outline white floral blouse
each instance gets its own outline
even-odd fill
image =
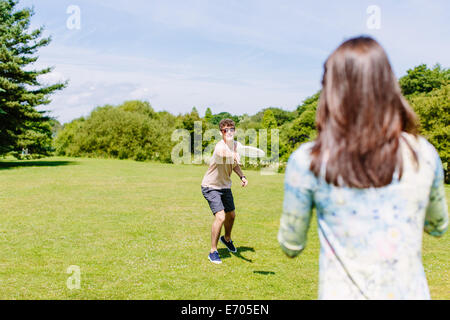
[[[402,133],[417,152],[419,159],[419,170],[415,171],[411,158],[411,152],[407,150],[403,140],[400,144],[403,156],[403,175],[400,182],[395,174],[392,183],[380,188],[361,189],[335,186],[327,183],[322,177],[317,177],[309,170],[310,162],[310,150],[314,142],[303,143],[290,157],[285,174],[285,191],[283,209],[278,236],[278,240],[284,252],[290,256],[295,256],[303,250],[306,244],[306,236],[312,214],[312,208],[316,208],[320,242],[319,275],[319,299],[431,299],[422,262],[422,240],[423,230],[434,236],[441,236],[448,228],[448,217],[443,180],[443,170],[442,163],[436,150],[426,139],[420,136],[416,139],[411,135]]]

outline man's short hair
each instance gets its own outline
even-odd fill
[[[235,123],[232,119],[228,119],[228,118],[226,119],[222,119],[219,124],[219,129],[221,130],[225,127],[231,127],[235,128]]]

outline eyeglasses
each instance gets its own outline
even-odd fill
[[[223,133],[230,132],[232,133],[235,132],[235,128],[226,128],[221,130]]]

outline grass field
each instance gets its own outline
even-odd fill
[[[315,221],[309,233],[307,249],[298,257],[290,260],[282,253],[276,240],[283,198],[283,174],[265,176],[256,171],[245,172],[250,182],[248,188],[241,188],[237,176],[232,177],[237,216],[232,234],[239,253],[231,254],[220,244],[219,251],[223,261],[222,265],[214,265],[207,260],[210,244],[210,230],[213,217],[200,191],[200,182],[207,167],[116,160],[56,157],[30,161],[0,160],[0,299],[316,299],[318,286],[318,262],[319,244]],[[431,293],[433,299],[450,299],[449,262],[450,234],[446,233],[443,237],[437,239],[424,234],[423,260]],[[68,277],[67,268],[72,265],[80,266],[82,288],[69,290],[66,284]],[[450,187],[446,186],[447,201],[450,196]]]

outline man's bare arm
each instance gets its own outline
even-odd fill
[[[241,179],[242,187],[244,187],[248,184],[248,180],[245,178],[243,173],[241,169],[239,164],[237,164],[233,169],[236,173]]]
[[[243,175],[244,177],[244,175],[241,169],[239,164],[237,164],[233,169],[233,170],[239,177],[240,179]]]

